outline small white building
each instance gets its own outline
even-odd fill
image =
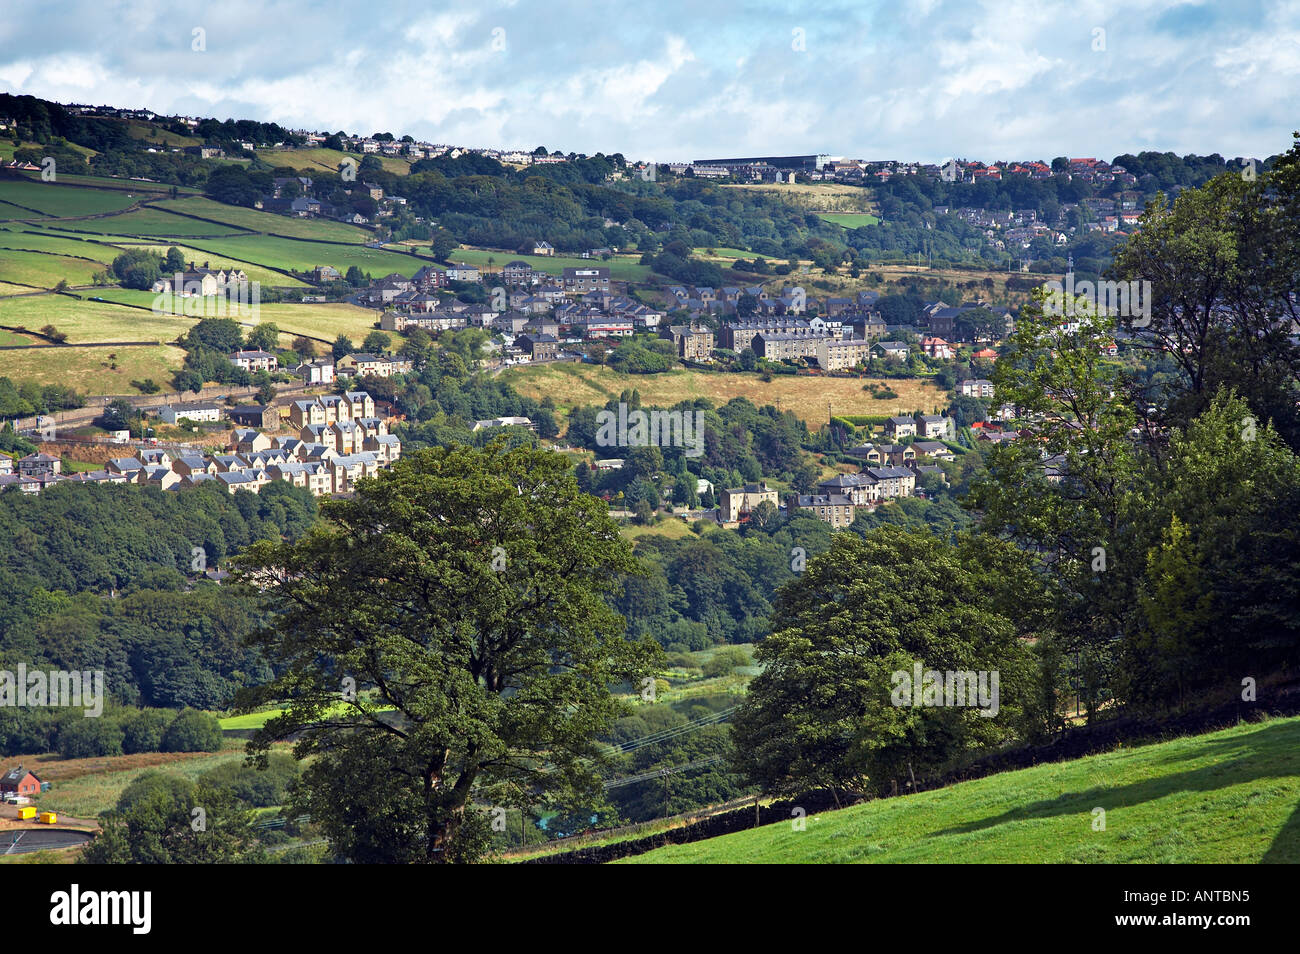
[[[159,409],[159,416],[165,423],[176,424],[184,418],[196,423],[215,422],[221,420],[221,410],[218,405],[209,403],[185,403],[187,404],[166,405]]]

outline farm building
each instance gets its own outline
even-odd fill
[[[22,796],[27,796],[38,794],[41,789],[41,783],[38,777],[20,765],[0,777],[0,793],[12,792]]]

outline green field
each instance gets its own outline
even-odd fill
[[[583,259],[579,257],[521,255],[508,251],[467,248],[458,248],[450,254],[449,261],[486,267],[488,258],[493,258],[492,270],[499,271],[505,264],[516,260],[526,262],[534,268],[559,277],[564,267],[582,267],[605,266],[610,268],[611,279],[622,281],[634,280],[639,281],[645,280],[650,274],[650,266],[639,265],[639,255],[617,256],[608,261],[596,259]],[[428,245],[421,247],[421,251],[427,254]]]
[[[46,215],[60,217],[84,216],[116,211],[129,207],[140,198],[131,192],[100,189],[72,188],[42,181],[5,179],[0,181],[0,199],[17,205],[39,210]]]
[[[107,302],[80,301],[65,295],[47,295],[9,299],[4,304],[4,324],[36,330],[50,323],[68,335],[68,344],[119,341],[142,341],[147,340],[172,341],[198,319],[156,314]]]
[[[206,198],[193,197],[184,199],[166,200],[151,204],[154,208],[179,212],[211,219],[246,230],[293,237],[317,239],[343,243],[362,244],[371,239],[371,234],[364,229],[346,223],[324,219],[304,219],[270,213],[258,210],[222,204]]]
[[[788,821],[690,844],[662,848],[628,860],[639,863],[1300,863],[1300,717],[1240,725],[1226,730],[988,777],[941,789],[808,816],[801,832]],[[1095,808],[1105,809],[1105,831],[1094,830]]]
[[[0,250],[0,280],[52,289],[61,280],[67,280],[71,285],[90,284],[95,273],[103,270],[103,264],[78,258],[36,251],[20,251]]]
[[[163,255],[170,247],[176,247],[184,254],[186,261],[205,265],[215,269],[239,269],[245,272],[250,282],[257,282],[266,287],[311,287],[302,281],[275,270],[250,263],[212,254],[211,252],[178,241],[155,244],[151,242],[122,243],[122,247],[149,247]]]
[[[835,414],[900,414],[914,408],[939,409],[949,401],[945,393],[930,382],[917,379],[894,379],[885,381],[899,397],[878,400],[862,387],[879,379],[798,375],[777,375],[768,383],[756,374],[679,369],[662,373],[639,375],[624,374],[607,366],[567,363],[512,366],[499,375],[524,395],[539,399],[548,396],[562,409],[585,405],[603,405],[626,389],[638,389],[645,404],[667,408],[685,399],[707,398],[718,408],[733,398],[744,397],[760,407],[769,403],[792,412],[816,430],[827,421],[828,403]]]
[[[150,207],[114,215],[67,224],[67,228],[104,234],[121,235],[208,237],[243,234],[241,230],[228,226],[205,222],[176,215],[163,209]]]
[[[869,213],[819,213],[820,218],[848,229],[879,224],[880,220],[877,216]]]
[[[37,339],[0,328],[0,346],[15,346],[37,344],[39,343]],[[0,355],[0,366],[5,361]]]
[[[245,262],[279,269],[309,271],[317,265],[330,265],[344,272],[353,265],[377,278],[395,271],[408,276],[430,262],[412,256],[379,249],[370,249],[359,245],[315,242],[261,235],[241,235],[236,237],[211,239],[189,242],[196,250]]]
[[[31,250],[48,252],[75,257],[82,257],[108,264],[119,254],[120,250],[95,238],[81,238],[66,234],[31,228],[20,230],[16,228],[0,228],[0,250]]]

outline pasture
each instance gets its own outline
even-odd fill
[[[929,381],[906,379],[885,381],[898,395],[898,399],[878,400],[862,387],[878,379],[777,375],[769,382],[762,381],[758,374],[717,372],[682,369],[658,374],[638,375],[623,374],[605,366],[572,363],[525,365],[505,369],[500,375],[521,393],[539,399],[548,395],[565,410],[580,405],[603,405],[627,389],[639,390],[644,405],[669,406],[685,399],[707,398],[717,407],[736,397],[744,397],[758,406],[774,404],[784,411],[791,411],[813,429],[819,429],[828,419],[828,403],[833,414],[896,414],[921,409],[927,412],[947,404],[947,395]]]

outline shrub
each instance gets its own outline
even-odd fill
[[[166,752],[208,752],[220,750],[222,741],[222,733],[217,719],[209,714],[193,709],[182,710],[167,728],[162,741],[162,750]]]
[[[135,713],[124,720],[122,726],[124,735],[123,748],[126,754],[162,751],[163,740],[170,720],[169,713],[158,709],[145,709]]]
[[[78,711],[61,724],[58,733],[57,750],[61,757],[71,759],[123,755],[123,730],[117,723],[107,718],[90,718]]]

